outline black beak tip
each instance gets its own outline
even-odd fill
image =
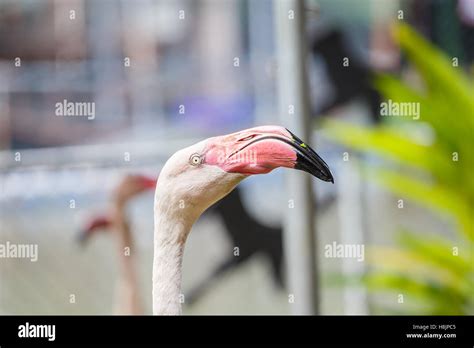
[[[329,167],[325,162],[311,147],[306,144],[299,138],[287,129],[292,137],[292,141],[291,145],[296,150],[297,157],[295,165],[295,169],[303,170],[307,172],[321,180],[326,182],[330,182],[334,184],[334,179]]]
[[[328,168],[327,173],[327,180],[325,181],[330,182],[333,184],[334,184],[334,178],[332,174]]]
[[[295,169],[302,170],[325,182],[330,182],[334,184],[334,179],[332,174],[329,168],[325,162],[318,156],[317,157],[309,153],[307,155],[303,155],[297,152],[297,160],[295,165]]]
[[[331,172],[328,171],[327,173],[321,172],[316,173],[318,174],[312,174],[323,181],[328,182],[332,182],[330,183],[334,184],[334,179]]]

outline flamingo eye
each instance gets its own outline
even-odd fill
[[[240,141],[247,141],[253,139],[256,135],[257,134],[252,134],[244,138],[237,140]]]
[[[200,155],[196,153],[196,154],[191,155],[190,160],[189,158],[189,163],[194,166],[196,166],[202,163],[202,159]]]

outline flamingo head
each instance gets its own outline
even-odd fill
[[[134,197],[144,192],[155,188],[156,184],[156,178],[149,177],[144,175],[136,174],[126,174],[121,180],[117,186],[114,190],[113,195],[113,199],[116,204],[124,204]]]
[[[100,215],[95,217],[89,221],[85,227],[79,232],[78,237],[78,241],[81,245],[85,245],[90,239],[94,235],[102,231],[109,231],[112,224],[110,217],[104,215]]]
[[[287,129],[276,126],[263,126],[249,129],[211,139],[208,144],[203,159],[204,163],[218,166],[223,170],[230,173],[239,173],[247,175],[260,174],[265,174],[279,167],[303,170],[324,181],[334,182],[328,166],[315,151]]]
[[[330,169],[321,157],[309,146],[288,130],[278,126],[261,126],[226,135],[210,138],[175,153],[167,162],[160,173],[155,198],[163,204],[159,209],[166,209],[165,204],[178,204],[182,207],[191,206],[197,215],[231,191],[241,180],[251,175],[268,173],[279,167],[303,170],[324,181],[334,182]]]
[[[126,174],[121,180],[114,190],[113,195],[113,202],[116,207],[123,207],[131,199],[139,194],[155,188],[156,184],[156,179],[148,176],[136,174]],[[80,231],[78,239],[81,244],[85,244],[92,236],[101,231],[110,231],[113,224],[113,215],[100,215],[90,220],[84,228]]]

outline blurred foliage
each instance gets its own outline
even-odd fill
[[[369,289],[376,291],[390,291],[404,295],[405,301],[409,298],[419,306],[408,309],[408,312],[431,314],[472,314],[474,310],[474,227],[474,86],[461,67],[453,67],[453,61],[405,24],[394,26],[394,36],[421,80],[419,88],[415,88],[397,77],[385,75],[375,77],[375,84],[384,97],[395,102],[417,102],[420,106],[420,118],[416,120],[408,117],[384,117],[381,126],[367,127],[334,121],[327,122],[325,128],[331,138],[356,150],[376,155],[382,160],[377,163],[363,162],[364,173],[398,196],[408,198],[454,222],[458,241],[452,241],[442,237],[405,231],[401,232],[395,248],[373,247],[370,252],[369,259],[374,268],[364,279]]]

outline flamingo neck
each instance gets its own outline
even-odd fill
[[[155,218],[154,245],[153,278],[153,314],[157,315],[177,315],[181,314],[181,304],[184,298],[181,292],[181,286],[182,262],[185,243],[186,238],[193,224],[186,222],[184,218],[173,218],[165,214],[157,214]]]
[[[174,168],[185,160],[187,164],[189,156],[186,151],[181,150],[174,154],[167,162],[162,170],[156,186],[154,206],[154,250],[153,273],[153,314],[167,314],[176,315],[181,313],[181,304],[184,298],[181,292],[181,279],[183,254],[186,239],[194,223],[207,208],[230,192],[246,175],[227,173],[215,166],[201,166],[198,171],[182,172],[178,179]]]
[[[117,204],[114,208],[114,222],[117,232],[117,241],[120,270],[119,279],[117,283],[116,306],[116,313],[121,314],[142,314],[139,292],[138,276],[134,262],[135,249],[131,232],[124,205]]]

